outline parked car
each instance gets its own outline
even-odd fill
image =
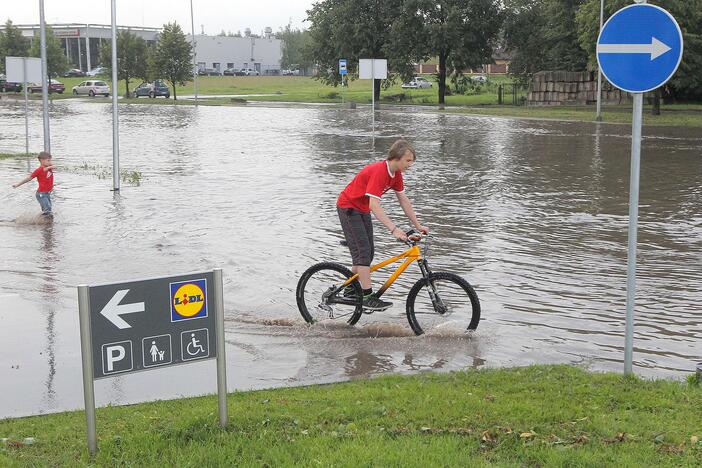
[[[98,94],[106,96],[106,97],[110,95],[110,90],[109,86],[106,82],[102,81],[94,80],[82,81],[79,85],[73,87],[72,90],[73,95],[87,95],[93,97]]]
[[[61,94],[64,92],[65,88],[64,84],[54,79],[50,79],[48,83],[48,93],[56,93]],[[42,93],[42,85],[40,84],[33,83],[28,85],[28,93]]]
[[[228,68],[223,71],[223,75],[228,76],[244,76],[244,72],[241,70],[234,68]]]
[[[259,76],[260,74],[257,70],[248,68],[247,68],[242,69],[242,70],[245,76]]]
[[[198,70],[198,76],[221,76],[221,74],[218,70],[211,68],[204,68]]]
[[[7,82],[5,74],[0,74],[0,92],[18,92],[22,91],[22,84],[13,82]]]
[[[286,69],[282,70],[281,74],[285,76],[298,76],[300,73],[301,72],[297,69]]]
[[[413,79],[408,82],[402,84],[401,87],[405,89],[413,89],[430,88],[433,86],[431,82],[422,77],[415,76]]]
[[[158,96],[163,96],[168,99],[170,96],[170,89],[162,80],[157,80],[151,83],[144,82],[134,89],[134,97],[137,98],[143,96],[147,96],[150,98],[154,98]]]
[[[74,69],[67,70],[63,75],[63,77],[82,77],[87,76],[85,72],[79,69]]]
[[[471,79],[476,82],[483,83],[487,82],[488,78],[484,75],[474,75],[476,76],[472,76]]]
[[[84,75],[92,77],[107,75],[108,70],[104,67],[99,66],[95,68],[85,73],[87,74]]]

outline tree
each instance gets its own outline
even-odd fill
[[[282,49],[281,68],[290,68],[293,66],[298,66],[305,68],[313,64],[309,57],[310,39],[310,34],[307,30],[293,29],[289,23],[285,29],[280,30],[276,36],[283,42]]]
[[[668,10],[677,20],[683,33],[684,48],[682,61],[678,70],[671,80],[663,89],[663,93],[672,98],[682,100],[702,100],[702,0],[661,0],[648,2]],[[581,7],[577,15],[577,29],[580,46],[587,54],[590,66],[594,69],[598,68],[595,51],[599,30],[599,16],[600,0],[587,0]],[[623,7],[632,4],[626,0],[606,0],[605,5],[604,18],[605,22],[610,16]]]
[[[119,31],[117,35],[117,76],[119,80],[124,80],[126,85],[126,93],[129,97],[129,85],[131,80],[135,78],[140,78],[148,82],[147,63],[147,45],[144,39],[128,31]],[[111,41],[106,41],[102,43],[100,54],[100,59],[107,69],[109,74],[111,74],[112,60],[112,46]]]
[[[403,13],[393,26],[392,43],[394,49],[409,51],[411,56],[420,60],[425,60],[431,57],[438,57],[439,66],[437,74],[438,82],[439,104],[445,103],[447,69],[453,70],[455,74],[460,75],[464,69],[478,67],[491,62],[495,44],[502,24],[502,16],[499,0],[407,0],[404,4]]]
[[[587,54],[581,49],[576,26],[576,14],[584,0],[507,0],[505,4],[506,8],[506,16],[504,30],[504,47],[514,55],[510,67],[511,73],[527,79],[533,74],[542,70],[555,70],[584,71],[587,65]]]
[[[309,56],[320,68],[319,80],[328,85],[336,86],[342,82],[338,69],[338,59],[343,58],[348,59],[349,73],[353,74],[358,72],[356,65],[361,58],[387,58],[389,70],[397,73],[384,83],[387,87],[391,84],[398,72],[404,73],[412,67],[412,58],[408,50],[397,49],[392,46],[391,35],[392,25],[402,13],[403,0],[322,0],[307,11],[310,28]],[[377,101],[380,96],[381,80],[374,80],[374,94]]]
[[[20,29],[13,25],[12,21],[8,19],[5,25],[4,32],[0,30],[0,72],[5,73],[5,59],[7,56],[16,57],[26,57],[28,54],[30,46],[30,41],[23,36]]]
[[[180,26],[176,22],[165,24],[159,38],[153,57],[153,66],[157,75],[166,79],[170,82],[173,88],[173,99],[177,100],[176,89],[177,84],[184,85],[186,81],[192,80],[193,76],[192,53],[192,46],[187,40]]]
[[[54,33],[50,26],[46,26],[45,32],[47,65],[47,77],[56,76],[64,72],[68,67],[68,62],[59,40]],[[41,48],[40,33],[36,33],[33,38],[30,55],[34,57],[41,57]]]

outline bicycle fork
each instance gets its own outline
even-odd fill
[[[431,270],[426,259],[417,260],[423,277],[426,281],[428,287],[427,289],[434,309],[438,314],[442,315],[446,313],[447,311],[446,307],[441,299],[434,283],[429,280],[429,275],[431,274]]]

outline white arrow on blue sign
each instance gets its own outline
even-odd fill
[[[608,81],[618,88],[631,93],[644,93],[655,89],[666,83],[675,73],[682,59],[683,47],[683,39],[680,27],[671,14],[658,6],[646,4],[635,4],[623,8],[610,17],[601,30],[597,44],[597,58],[601,71]]]

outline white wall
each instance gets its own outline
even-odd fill
[[[230,63],[236,69],[250,68],[259,70],[261,74],[265,74],[267,70],[280,70],[280,63],[282,56],[282,41],[273,37],[266,38],[209,36],[195,35],[196,48],[196,61],[200,64],[205,63],[204,68],[217,68],[212,64],[219,63],[219,70],[224,71]],[[186,40],[191,41],[192,36],[188,35]]]

